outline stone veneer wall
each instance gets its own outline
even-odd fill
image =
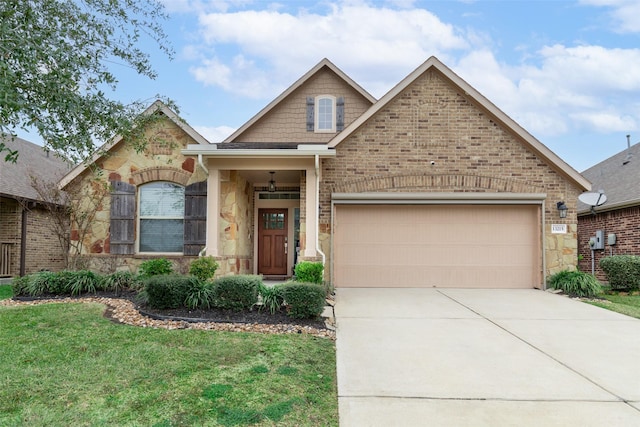
[[[565,269],[575,269],[577,261],[577,224],[576,209],[577,197],[581,190],[567,180],[534,153],[528,150],[514,134],[491,119],[468,98],[453,87],[436,70],[430,70],[420,77],[346,140],[336,147],[337,157],[322,160],[320,231],[323,247],[328,246],[331,230],[331,193],[336,192],[491,192],[546,193],[545,214],[545,248],[547,267],[546,275]],[[567,218],[560,220],[555,203],[562,200],[569,208]],[[551,223],[568,225],[568,234],[550,234]]]
[[[157,180],[171,181],[184,186],[207,179],[205,172],[197,165],[195,159],[183,156],[180,151],[188,145],[197,143],[171,120],[167,119],[153,123],[145,133],[148,143],[145,151],[139,153],[125,141],[119,143],[68,186],[69,190],[78,187],[84,203],[90,205],[92,201],[99,200],[94,220],[83,240],[80,254],[83,259],[79,265],[106,273],[118,270],[127,270],[135,272],[142,261],[157,256],[150,255],[116,256],[110,254],[109,235],[110,209],[110,198],[108,194],[102,199],[94,197],[111,181],[123,181],[137,186],[149,182]],[[178,272],[188,268],[188,263],[193,257],[162,256],[173,261]],[[72,238],[79,239],[78,230],[72,230]]]
[[[579,254],[583,256],[579,266],[582,271],[591,272],[591,249],[589,245],[589,239],[595,235],[596,230],[603,230],[605,238],[605,250],[594,250],[595,260],[594,264],[596,277],[602,281],[606,281],[606,277],[599,265],[599,261],[603,258],[610,255],[640,255],[640,205],[626,208],[592,214],[581,215],[578,220],[578,240]],[[611,233],[616,234],[616,245],[610,246],[607,242],[607,236]]]
[[[219,264],[219,270],[216,275],[239,274],[251,274],[253,267],[253,249],[252,222],[254,197],[252,185],[245,180],[237,171],[225,171],[221,182],[220,217],[220,256],[216,257]]]

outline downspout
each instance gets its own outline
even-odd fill
[[[21,228],[21,235],[20,256],[20,260],[19,273],[20,277],[25,276],[26,272],[26,254],[27,232],[27,219],[28,212],[26,207],[22,207]]]
[[[204,164],[203,160],[203,156],[202,154],[198,154],[198,163],[208,177],[209,171],[207,167]],[[203,257],[206,253],[207,247],[205,244],[205,247],[199,252],[198,257]]]
[[[316,186],[316,202],[318,211],[316,214],[315,240],[316,242],[316,251],[321,254],[322,260],[323,267],[326,262],[326,257],[325,253],[321,250],[320,246],[319,237],[319,218],[320,214],[319,209],[320,205],[319,196],[320,192],[319,187],[320,189],[319,164],[319,156],[317,153],[315,156],[315,164]]]

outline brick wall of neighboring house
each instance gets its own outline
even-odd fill
[[[234,142],[290,142],[294,141],[304,143],[325,143],[335,136],[335,133],[318,133],[306,130],[307,96],[330,95],[338,97],[344,97],[344,106],[345,112],[344,123],[345,127],[361,115],[371,105],[369,101],[330,70],[325,68],[310,79],[301,87],[294,92],[243,133],[234,138]]]
[[[49,213],[46,209],[36,208],[29,210],[27,214],[27,232],[26,255],[26,261],[25,265],[27,274],[43,270],[58,271],[63,270],[66,266],[63,248],[54,231],[55,228]]]
[[[109,193],[104,198],[97,196],[112,181],[120,181],[131,184],[137,187],[146,183],[159,180],[173,182],[184,186],[207,180],[205,172],[198,166],[195,159],[183,156],[180,151],[188,145],[196,143],[190,136],[168,118],[152,124],[145,134],[148,144],[144,151],[139,152],[124,140],[112,148],[108,154],[96,162],[98,173],[89,168],[73,181],[66,189],[80,195],[80,198],[89,211],[95,211],[95,216],[83,237],[77,228],[71,232],[74,243],[79,245],[84,265],[89,268],[107,273],[117,270],[127,270],[135,272],[141,262],[147,259],[161,256],[147,255],[117,256],[110,254],[110,213],[111,203]],[[163,256],[173,260],[177,270],[188,270],[188,263],[193,257]],[[89,206],[96,205],[95,209]]]
[[[27,228],[25,273],[29,274],[43,270],[58,271],[66,267],[62,248],[53,230],[51,219],[47,211],[35,206],[27,211]],[[5,198],[0,198],[0,246],[8,245],[10,253],[10,276],[18,276],[20,272],[21,240],[22,226],[22,206],[16,200]]]
[[[0,198],[0,250],[4,250],[8,251],[9,259],[8,271],[11,276],[15,276],[19,274],[20,249],[21,227],[21,213],[22,209],[18,202],[13,199],[5,198]],[[8,267],[4,266],[5,270]]]
[[[450,86],[437,71],[431,70],[420,77],[347,139],[338,145],[336,158],[322,160],[322,170],[320,231],[323,240],[328,241],[331,223],[331,193],[388,192],[487,192],[546,193],[545,245],[547,273],[574,268],[577,262],[577,228],[576,205],[580,190],[523,145],[512,132],[492,120],[462,93]],[[568,234],[551,234],[551,223],[567,223]],[[560,220],[555,203],[562,200],[569,208],[567,218]]]
[[[640,205],[616,210],[598,213],[594,215],[589,214],[580,216],[578,222],[578,249],[582,259],[578,262],[581,271],[592,272],[592,264],[591,249],[589,245],[590,238],[595,236],[596,230],[603,230],[605,239],[605,250],[594,250],[594,270],[597,278],[602,281],[606,281],[606,277],[599,266],[599,261],[606,256],[627,254],[632,255],[640,255]],[[616,234],[616,244],[612,246],[607,245],[607,236],[612,233]]]

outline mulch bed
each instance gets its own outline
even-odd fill
[[[16,297],[12,299],[0,301],[0,305],[35,305],[44,303],[81,302],[94,302],[106,305],[104,316],[117,323],[143,327],[174,329],[191,329],[233,331],[285,334],[297,333],[302,334],[308,334],[325,338],[335,339],[335,331],[327,326],[324,319],[295,319],[288,316],[284,310],[272,314],[267,310],[251,310],[239,311],[216,309],[199,310],[181,309],[159,310],[138,305],[135,300],[136,293],[113,294],[115,293],[98,292],[93,294],[70,297],[66,296],[50,295],[38,297]]]

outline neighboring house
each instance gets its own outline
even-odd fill
[[[606,203],[593,209],[581,202],[578,203],[578,231],[579,253],[581,255],[580,270],[592,272],[592,256],[589,242],[591,238],[596,236],[596,231],[601,229],[603,238],[603,249],[594,249],[593,265],[597,278],[605,281],[605,276],[599,265],[599,260],[606,256],[618,254],[640,255],[640,144],[636,144],[584,171],[583,175],[593,183],[593,191],[598,192],[602,191],[606,197]],[[616,235],[611,237],[611,242],[608,235]]]
[[[0,277],[9,277],[20,276],[42,270],[59,270],[64,268],[65,251],[52,232],[52,220],[43,204],[42,198],[32,185],[32,177],[36,177],[42,183],[55,184],[69,169],[69,164],[37,145],[22,139],[8,137],[3,141],[10,149],[20,151],[16,163],[4,162],[4,155],[0,160]]]
[[[118,265],[132,268],[148,256],[166,256],[181,260],[204,252],[220,261],[219,274],[255,273],[273,277],[290,277],[296,261],[309,260],[325,262],[325,278],[338,287],[359,286],[440,287],[543,287],[547,274],[577,266],[577,195],[591,188],[589,182],[433,56],[378,101],[325,58],[222,143],[210,144],[161,104],[154,104],[167,117],[162,137],[175,142],[174,149],[160,152],[152,128],[149,132],[151,152],[137,154],[119,139],[106,146],[108,156],[94,159],[94,164],[104,170],[113,187],[110,206],[104,206],[104,224],[93,231],[86,244],[95,259],[118,259]],[[79,167],[62,180],[62,186],[85,179],[91,168]],[[567,203],[568,216],[560,219],[556,205],[560,201]]]

